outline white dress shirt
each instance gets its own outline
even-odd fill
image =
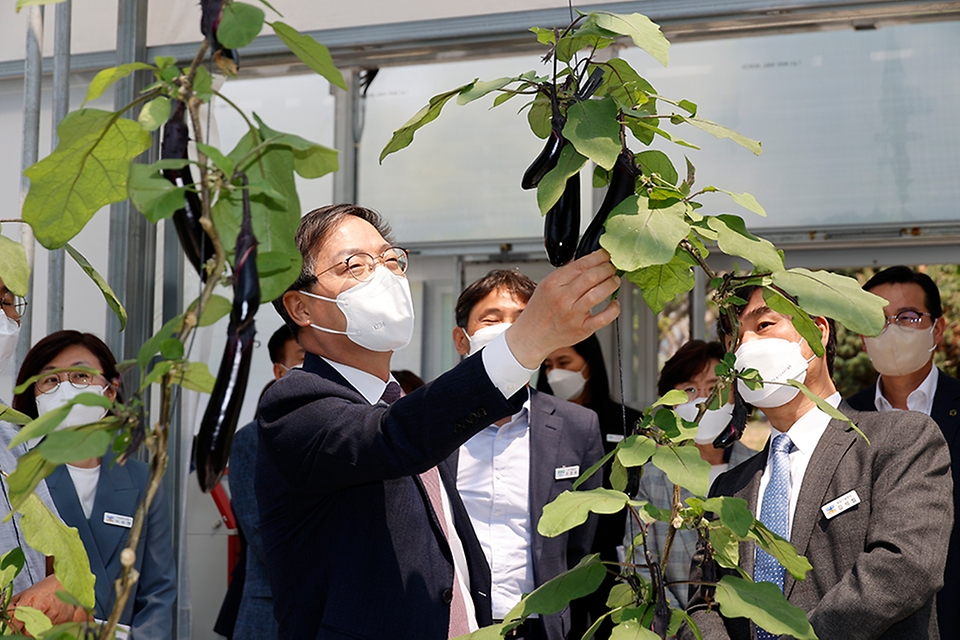
[[[531,592],[536,587],[533,573],[532,532],[529,504],[530,433],[529,426],[529,396],[522,409],[501,427],[490,425],[460,447],[458,458],[457,486],[491,570],[491,595],[493,619],[503,619],[525,593]]]
[[[931,415],[940,370],[934,365],[928,374],[918,387],[907,396],[907,410],[917,411],[927,415]],[[897,410],[881,393],[882,376],[880,376],[875,387],[875,405],[878,412]]]
[[[789,540],[798,497],[808,463],[820,439],[831,420],[830,416],[814,406],[794,423],[787,432],[795,448],[790,454],[791,482],[787,539]],[[769,447],[767,462],[760,480],[757,504],[758,513],[761,508],[763,498],[772,468]],[[838,391],[825,400],[832,406],[837,407],[842,399]],[[771,426],[771,439],[782,432]]]
[[[528,383],[534,370],[524,368],[515,358],[507,345],[504,335],[501,334],[482,350],[483,365],[491,381],[507,399]],[[474,631],[478,629],[475,607],[471,597],[469,572],[465,551],[454,524],[450,498],[447,491],[442,491],[441,496],[448,535],[448,541],[453,557],[456,577],[464,596],[470,630]],[[389,381],[394,381],[393,375],[387,382],[365,371],[323,358],[332,367],[371,404],[377,404]],[[525,414],[529,405],[529,398],[524,410],[519,413]],[[496,599],[497,592],[495,590],[492,598]],[[525,502],[524,511],[529,512]],[[494,615],[496,618],[496,605],[494,605]],[[513,602],[519,601],[519,594]],[[532,567],[532,563],[528,561],[527,565]],[[523,421],[527,425],[527,417]]]

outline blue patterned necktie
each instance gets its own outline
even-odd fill
[[[770,530],[788,540],[789,514],[791,483],[790,453],[796,447],[786,433],[781,433],[774,438],[771,447],[771,466],[770,477],[764,493],[759,519]],[[754,582],[764,581],[774,583],[783,591],[785,570],[778,560],[761,549],[757,547],[754,574]],[[757,632],[757,640],[766,640],[778,637],[758,627]]]

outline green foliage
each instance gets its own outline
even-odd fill
[[[651,208],[649,200],[638,196],[630,196],[612,211],[605,226],[606,232],[601,238],[601,246],[610,253],[612,262],[617,268],[627,272],[634,272],[644,267],[666,264],[674,258],[678,243],[685,238],[690,231],[690,225],[685,220],[686,205],[680,202],[665,208]]]
[[[615,513],[623,509],[628,499],[623,492],[603,488],[597,488],[587,491],[564,491],[552,502],[544,506],[543,513],[537,525],[538,531],[541,535],[548,537],[554,537],[586,521],[590,513],[606,514]]]
[[[23,245],[5,236],[0,235],[0,278],[6,287],[15,295],[23,297],[28,294],[29,267]]]
[[[217,28],[217,38],[223,47],[230,49],[238,49],[248,46],[259,34],[263,26],[265,15],[263,10],[258,7],[244,3],[233,1],[225,4],[220,22]]]
[[[800,640],[815,640],[817,637],[803,610],[789,604],[782,592],[776,585],[768,582],[756,583],[733,576],[724,576],[717,584],[715,599],[724,615],[731,618],[742,617],[748,618],[766,630],[776,635],[787,635]]]
[[[580,154],[573,145],[566,145],[561,151],[557,165],[546,174],[541,180],[537,192],[538,205],[540,209],[541,215],[545,215],[562,196],[568,178],[578,173],[587,161],[586,157]]]
[[[107,89],[118,81],[140,70],[154,69],[154,66],[141,62],[133,62],[100,71],[95,76],[89,87],[84,103],[94,100],[102,95]]]
[[[327,48],[309,36],[301,34],[291,27],[282,22],[277,21],[270,24],[278,38],[307,66],[334,85],[346,90],[347,86],[340,71],[335,66]]]
[[[710,464],[701,458],[698,450],[692,446],[662,446],[657,449],[651,460],[654,465],[666,473],[671,482],[687,489],[696,495],[705,495],[709,488],[709,480]]]
[[[563,130],[563,135],[576,149],[581,154],[605,169],[612,169],[621,150],[620,135],[620,125],[617,120],[618,107],[611,98],[597,100],[578,101],[572,104],[567,110],[567,120]]]
[[[83,255],[79,252],[67,242],[64,247],[67,253],[90,278],[102,293],[107,304],[113,310],[119,321],[121,331],[125,329],[127,321],[127,314],[125,309],[108,283],[96,270]]]
[[[796,268],[786,271],[773,272],[772,277],[773,283],[795,297],[802,308],[810,314],[831,318],[862,335],[875,336],[883,329],[885,321],[883,311],[886,301],[880,297],[862,290],[856,280],[824,271],[812,271],[802,268]]]

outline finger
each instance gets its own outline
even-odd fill
[[[574,308],[581,313],[587,312],[613,295],[620,288],[620,278],[614,274],[606,279],[599,282],[594,286],[583,292],[580,296],[574,303]]]
[[[567,283],[577,278],[581,273],[599,265],[606,263],[610,263],[610,255],[602,249],[585,256],[579,259],[568,263],[551,274],[561,283]]]
[[[619,300],[611,300],[605,308],[596,314],[588,318],[584,323],[584,329],[588,335],[591,334],[615,321],[618,317],[620,313],[620,305]]]
[[[562,289],[562,294],[571,304],[592,289],[609,279],[615,277],[616,272],[613,266],[609,262],[596,265],[580,273],[577,278],[565,284]]]

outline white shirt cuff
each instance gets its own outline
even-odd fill
[[[505,398],[509,398],[526,385],[536,369],[527,369],[518,362],[510,350],[506,342],[505,333],[502,333],[482,350],[481,355],[484,367],[488,376],[493,383],[501,392]]]

